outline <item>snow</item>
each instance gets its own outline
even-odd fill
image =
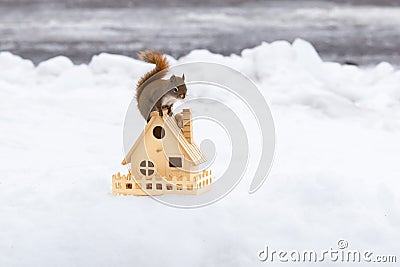
[[[128,106],[134,95],[135,81],[152,66],[121,55],[102,54],[94,56],[89,65],[75,65],[66,57],[56,57],[38,65],[7,52],[0,52],[0,145],[1,172],[0,181],[0,266],[156,266],[162,264],[166,266],[188,265],[193,266],[257,266],[261,264],[280,265],[259,262],[256,253],[267,245],[276,249],[335,249],[338,239],[346,239],[351,249],[368,250],[385,255],[397,255],[400,236],[399,158],[400,154],[400,71],[385,62],[369,69],[322,61],[311,44],[299,39],[292,44],[282,41],[262,44],[236,55],[226,57],[203,50],[196,50],[173,62],[209,61],[226,64],[241,71],[255,81],[271,106],[277,130],[277,150],[274,165],[266,182],[255,194],[247,194],[252,177],[250,171],[228,196],[213,205],[191,210],[172,208],[161,204],[148,197],[125,197],[111,195],[111,175],[121,169],[123,120]],[[195,128],[198,136],[207,136],[207,131]],[[225,166],[215,165],[211,168],[223,170]]]

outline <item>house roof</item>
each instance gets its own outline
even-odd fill
[[[177,124],[174,117],[169,116],[165,113],[162,118],[164,122],[164,126],[168,128],[173,134],[176,139],[186,153],[196,166],[197,165],[206,162],[207,160],[205,156],[200,149],[195,143],[189,143],[184,136],[181,130]],[[157,112],[153,112],[152,116],[150,120],[141,134],[135,143],[129,151],[122,162],[123,166],[124,165],[130,162],[130,158],[140,144],[142,144],[142,140],[149,129],[153,127],[150,126],[156,121],[156,117],[160,117]]]
[[[183,135],[181,130],[178,126],[174,118],[166,115],[164,120],[166,124],[178,140],[179,143],[192,160],[196,165],[206,162],[207,160],[205,156],[200,149],[195,143],[189,143],[185,137]]]

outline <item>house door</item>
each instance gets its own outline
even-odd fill
[[[170,156],[169,159],[169,163],[167,166],[167,172],[170,177],[171,178],[175,176],[177,178],[183,175],[183,168],[182,157],[180,156]]]

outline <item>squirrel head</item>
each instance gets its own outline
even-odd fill
[[[183,73],[182,77],[177,76],[173,75],[170,78],[170,88],[172,88],[169,93],[175,98],[178,99],[183,99],[186,97],[187,89],[187,88],[184,82],[185,81],[185,77]]]

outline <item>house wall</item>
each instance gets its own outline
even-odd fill
[[[131,164],[131,172],[136,179],[139,180],[145,179],[151,177],[145,177],[140,171],[140,163],[144,160],[149,160],[155,164],[154,168],[161,177],[169,177],[183,175],[186,177],[182,178],[192,182],[195,174],[189,173],[199,169],[188,159],[188,154],[182,152],[178,141],[168,127],[164,127],[164,122],[160,117],[156,117],[154,121],[146,125],[145,134],[141,144],[138,145],[130,160]],[[182,156],[182,162],[183,164],[182,169],[169,167],[169,156]],[[157,126],[162,126],[165,132],[165,136],[161,139],[157,139],[153,134],[153,129]],[[186,172],[182,170],[188,170]]]

